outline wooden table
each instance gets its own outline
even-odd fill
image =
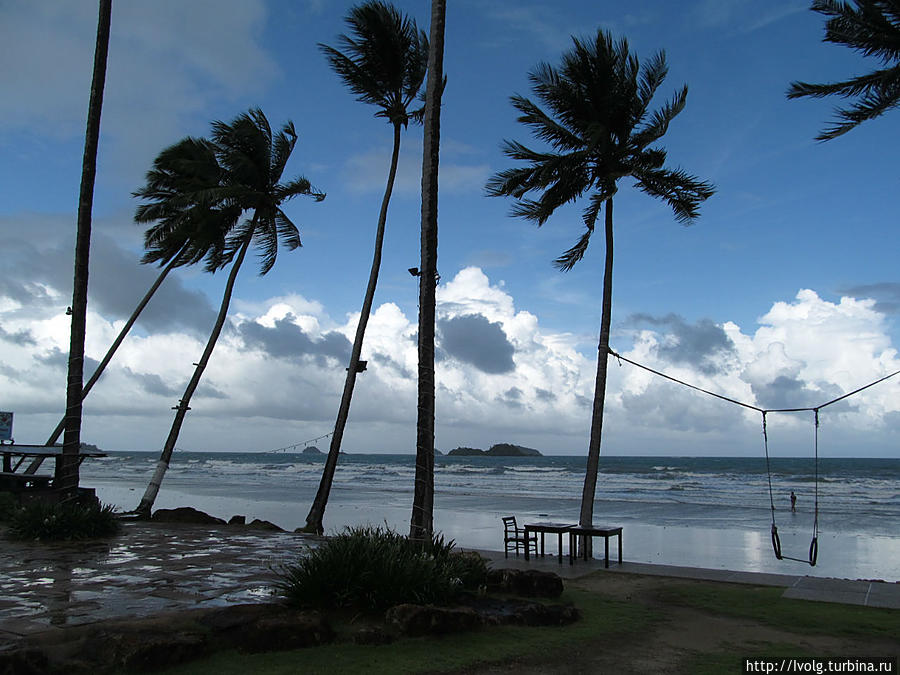
[[[610,526],[592,525],[588,527],[576,526],[569,528],[569,556],[570,564],[574,563],[576,555],[577,537],[583,537],[584,541],[582,545],[583,556],[584,560],[588,559],[587,537],[604,537],[604,546],[605,554],[604,559],[605,567],[609,568],[609,538],[614,536],[618,538],[618,564],[622,565],[622,527],[618,526]]]
[[[563,534],[576,526],[576,524],[566,523],[539,522],[535,523],[529,523],[524,525],[524,530],[526,541],[530,532],[540,533],[540,556],[544,557],[544,535],[547,533],[554,533],[558,535],[558,553],[560,565],[562,563],[563,551]],[[525,559],[529,561],[529,551],[526,544],[525,555]]]
[[[50,489],[53,475],[41,475],[34,473],[39,465],[33,462],[22,471],[18,471],[27,457],[35,460],[52,458],[58,461],[62,454],[62,446],[42,446],[36,445],[4,444],[0,447],[2,455],[2,471],[0,471],[0,490],[19,492],[23,490],[42,489]],[[105,457],[106,453],[90,452],[81,452],[77,454],[79,466],[86,458]]]

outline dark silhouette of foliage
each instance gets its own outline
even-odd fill
[[[863,122],[877,117],[900,104],[900,0],[855,0],[851,3],[832,0],[815,0],[810,9],[827,16],[824,41],[847,46],[867,57],[877,58],[883,66],[867,74],[828,84],[814,84],[793,81],[787,93],[789,99],[804,97],[823,98],[831,95],[853,100],[850,106],[836,109],[837,121],[818,135],[815,140],[825,141],[843,135]]]

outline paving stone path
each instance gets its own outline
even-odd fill
[[[113,618],[140,617],[164,611],[270,601],[278,567],[292,561],[315,544],[315,539],[288,532],[254,531],[242,526],[210,527],[167,523],[125,522],[122,535],[104,542],[49,544],[9,541],[0,530],[0,647],[25,634]]]

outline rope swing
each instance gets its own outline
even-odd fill
[[[628,363],[658,376],[694,390],[739,406],[754,410],[761,413],[771,514],[771,538],[775,557],[779,560],[790,560],[816,566],[818,550],[818,460],[819,411],[824,408],[847,398],[899,374],[900,370],[896,371],[855,390],[816,407],[773,409],[765,409],[729,398],[683,381],[624,357],[609,348],[608,353],[617,359]],[[798,413],[801,412],[814,412],[814,516],[812,536],[807,559],[788,556],[783,554],[775,518],[774,494],[772,484],[767,427],[767,413]]]

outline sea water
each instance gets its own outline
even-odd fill
[[[594,523],[622,526],[626,560],[717,568],[859,578],[900,579],[900,460],[845,458],[766,458],[662,457],[601,457],[594,507]],[[435,457],[435,527],[464,547],[502,549],[500,516],[517,515],[520,523],[540,521],[578,522],[586,461],[584,457]],[[201,453],[176,451],[155,507],[192,506],[226,519],[235,514],[269,520],[288,530],[302,526],[320,480],[325,456],[290,453]],[[358,524],[386,525],[402,532],[408,530],[415,470],[414,455],[345,454],[340,456],[325,518],[327,532]],[[108,457],[83,463],[81,484],[96,488],[100,499],[126,510],[136,507],[158,458],[150,453],[110,452]],[[817,524],[819,554],[816,567],[776,560],[770,543],[773,516],[785,555],[805,559]],[[790,492],[797,494],[796,513],[790,510]]]

